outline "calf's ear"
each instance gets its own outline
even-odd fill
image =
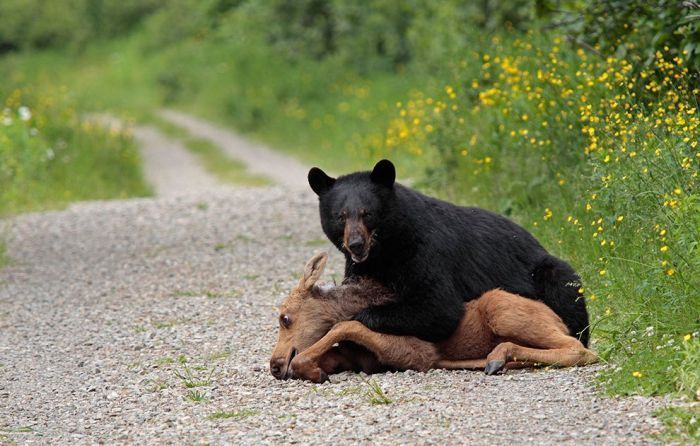
[[[376,164],[370,176],[372,182],[391,188],[394,184],[396,175],[395,168],[392,162],[386,159],[383,159]]]
[[[308,180],[309,184],[314,192],[319,196],[323,194],[333,187],[336,180],[333,178],[327,175],[324,171],[317,167],[310,168],[308,175]]]
[[[304,290],[310,290],[319,279],[323,272],[329,255],[325,252],[322,252],[315,255],[309,260],[305,266],[304,271],[299,284]]]

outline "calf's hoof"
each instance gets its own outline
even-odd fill
[[[504,369],[505,363],[505,361],[501,360],[493,360],[488,362],[484,370],[485,374],[488,375],[493,375]]]

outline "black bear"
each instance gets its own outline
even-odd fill
[[[322,228],[331,242],[346,255],[345,277],[366,276],[376,279],[396,294],[396,302],[386,305],[370,307],[358,314],[355,318],[374,331],[402,335],[411,335],[434,342],[446,339],[456,328],[463,315],[464,302],[478,297],[486,291],[497,288],[542,301],[560,316],[572,334],[588,345],[589,323],[579,277],[570,265],[548,253],[530,233],[503,216],[476,207],[460,207],[425,195],[396,183],[394,166],[389,160],[382,160],[369,172],[356,172],[334,179],[315,166],[309,171],[308,180],[313,191],[318,195]]]

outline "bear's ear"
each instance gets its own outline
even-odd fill
[[[333,187],[336,180],[333,178],[327,175],[324,171],[317,167],[310,168],[308,175],[308,180],[309,184],[314,192],[319,196],[326,192]]]
[[[391,188],[394,184],[396,175],[395,168],[392,162],[388,160],[384,159],[376,164],[370,176],[371,180],[375,183]]]

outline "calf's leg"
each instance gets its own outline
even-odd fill
[[[525,362],[529,364],[536,363],[547,365],[552,365],[562,367],[568,367],[595,363],[598,359],[596,355],[586,348],[575,338],[571,337],[572,342],[561,348],[541,349],[526,347],[510,342],[504,342],[498,345],[487,357],[487,364],[485,368],[485,372],[490,375],[495,373],[502,369],[506,364],[512,361],[518,363]]]
[[[509,361],[536,363],[565,367],[595,363],[598,358],[593,352],[585,348],[579,340],[569,334],[568,329],[557,315],[543,303],[500,290],[486,292],[480,299],[478,304],[486,323],[496,337],[504,341],[497,345],[487,357],[486,374],[492,374],[503,368]]]
[[[322,382],[328,379],[324,370],[320,367],[319,360],[337,343],[344,341],[352,342],[365,348],[375,355],[379,363],[397,369],[410,369],[425,371],[432,367],[438,359],[438,353],[436,347],[431,343],[413,337],[390,335],[374,332],[357,321],[344,321],[337,324],[321,339],[306,350],[300,353],[293,359],[291,364],[293,376],[315,382]]]

